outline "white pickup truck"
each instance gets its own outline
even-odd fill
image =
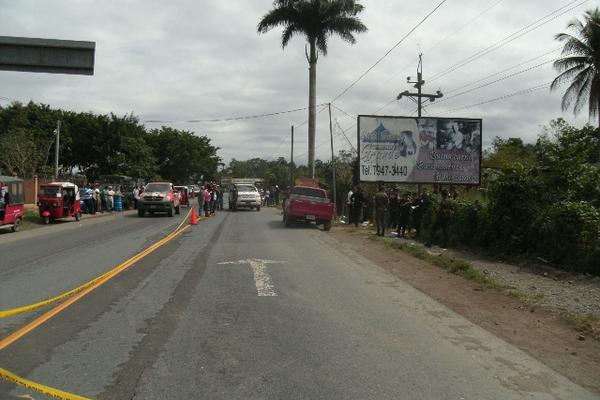
[[[242,184],[232,184],[229,196],[229,210],[235,211],[241,208],[248,208],[260,211],[261,203],[261,197],[257,189],[254,185],[244,183]]]

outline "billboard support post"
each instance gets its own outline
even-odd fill
[[[329,112],[329,126],[330,130],[331,148],[332,165],[333,181],[333,201],[337,206],[337,201],[336,178],[336,170],[334,152],[333,138],[332,127],[331,104],[331,103],[328,104]]]
[[[294,152],[294,127],[292,124],[291,129],[291,147],[290,168],[290,177],[291,181],[290,185],[294,187],[294,158],[293,160]]]

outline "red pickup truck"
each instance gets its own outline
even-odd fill
[[[283,219],[286,226],[290,226],[296,221],[303,221],[314,222],[318,225],[322,224],[325,231],[330,231],[335,214],[335,204],[330,201],[325,190],[317,187],[299,186],[295,186],[291,191],[289,197],[285,203],[283,213]]]
[[[173,184],[169,182],[152,182],[147,184],[142,193],[140,193],[140,198],[137,203],[138,217],[144,217],[147,211],[152,214],[156,212],[166,212],[169,217],[172,217],[174,213],[176,214],[180,214],[180,197],[179,193],[175,191]]]

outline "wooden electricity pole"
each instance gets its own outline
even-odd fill
[[[417,93],[412,93],[407,90],[399,94],[397,97],[398,101],[403,97],[408,97],[417,103],[418,107],[417,109],[418,117],[422,117],[422,102],[423,98],[428,98],[432,103],[435,99],[443,97],[443,93],[439,90],[436,91],[436,94],[430,94],[422,93],[422,88],[426,82],[423,79],[423,75],[422,71],[423,67],[422,56],[422,52],[419,56],[419,61],[417,69],[417,81],[412,81],[410,75],[407,79],[407,83],[414,84],[414,88],[417,88]],[[419,194],[421,194],[421,186],[419,183],[418,190]]]

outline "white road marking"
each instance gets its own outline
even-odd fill
[[[266,264],[271,264],[284,263],[281,261],[277,261],[258,259],[247,259],[238,261],[222,262],[218,265],[233,264],[249,264],[253,271],[254,280],[257,291],[257,295],[261,297],[265,296],[268,297],[273,297],[278,296],[272,283],[271,277],[266,270]]]

